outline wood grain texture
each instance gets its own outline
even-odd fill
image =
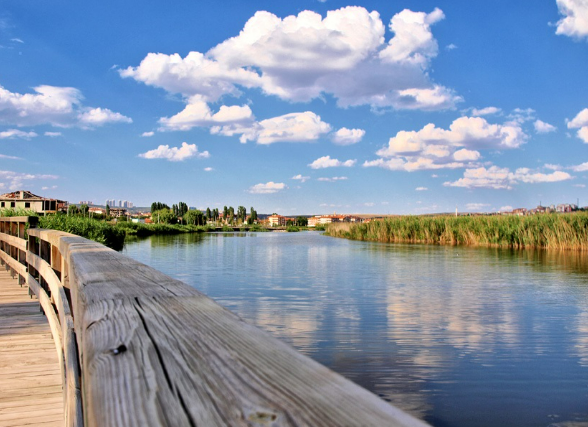
[[[0,233],[0,239],[17,248],[24,251],[26,250],[26,240],[4,233]]]
[[[38,271],[47,283],[51,292],[51,296],[57,307],[57,313],[60,320],[60,324],[63,328],[67,323],[67,317],[71,315],[70,306],[59,278],[49,264],[44,260],[28,251],[27,258],[28,264]],[[28,275],[29,279],[33,276]]]
[[[2,251],[0,251],[0,259],[5,263],[13,270],[17,272],[20,276],[25,277],[27,274],[27,267],[19,262],[13,258],[8,254]]]
[[[51,303],[50,299],[45,291],[31,275],[28,275],[27,284],[33,291],[37,297],[41,306],[42,307],[50,327],[59,361],[59,365],[61,369],[62,375],[64,374],[63,345],[62,330],[61,325]]]
[[[62,376],[49,324],[39,309],[39,302],[35,299],[31,299],[28,293],[28,288],[19,286],[17,280],[11,278],[8,272],[0,270],[0,325],[11,325],[1,329],[0,336],[0,426],[63,426],[63,411]],[[5,303],[6,295],[10,295],[10,303]],[[14,309],[21,307],[20,314]]]

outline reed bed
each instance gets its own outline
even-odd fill
[[[334,223],[329,225],[326,234],[347,239],[372,241],[440,244],[519,248],[538,248],[588,251],[588,212],[579,212],[570,214],[544,214],[529,216],[407,216],[393,217],[362,224]]]

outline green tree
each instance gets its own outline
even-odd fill
[[[250,212],[250,217],[254,223],[255,220],[256,222],[257,220],[257,213],[253,207],[251,207]]]
[[[159,202],[153,202],[151,205],[151,213],[153,213],[156,211],[163,209],[169,209],[169,206],[163,203]]]
[[[79,208],[79,212],[83,215],[81,216],[87,216],[89,209],[88,205],[86,204],[81,204]]]
[[[245,223],[246,215],[246,208],[243,206],[239,206],[237,210],[237,218],[241,223]]]
[[[163,208],[152,213],[152,220],[154,223],[175,224],[177,221],[177,217],[170,208]]]
[[[205,225],[206,223],[206,219],[203,214],[204,213],[199,210],[189,210],[184,214],[183,218],[187,224],[192,225]]]
[[[227,222],[228,218],[228,211],[229,213],[227,206],[224,206],[223,211],[223,219],[225,223]]]
[[[109,215],[110,217],[110,207],[107,203],[105,211],[106,213],[107,218]]]
[[[211,216],[212,214],[210,208],[207,208],[206,211],[206,215],[207,221],[210,221],[211,220]]]
[[[228,211],[229,219],[229,223],[232,224],[235,216],[235,212],[233,207],[231,206]]]
[[[178,216],[183,216],[187,211],[188,213],[188,208],[187,204],[183,202],[179,202],[178,205]]]
[[[296,219],[297,225],[300,226],[306,227],[308,224],[308,218],[306,217],[298,216]]]

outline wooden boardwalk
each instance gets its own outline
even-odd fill
[[[62,385],[62,376],[54,343],[47,320],[40,310],[37,298],[29,298],[27,286],[19,287],[17,279],[12,279],[9,273],[2,267],[0,271],[0,427],[23,426],[63,426],[64,420]]]

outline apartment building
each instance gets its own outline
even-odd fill
[[[272,215],[267,218],[270,227],[279,226],[285,226],[287,221],[287,218],[276,214],[277,215]]]

